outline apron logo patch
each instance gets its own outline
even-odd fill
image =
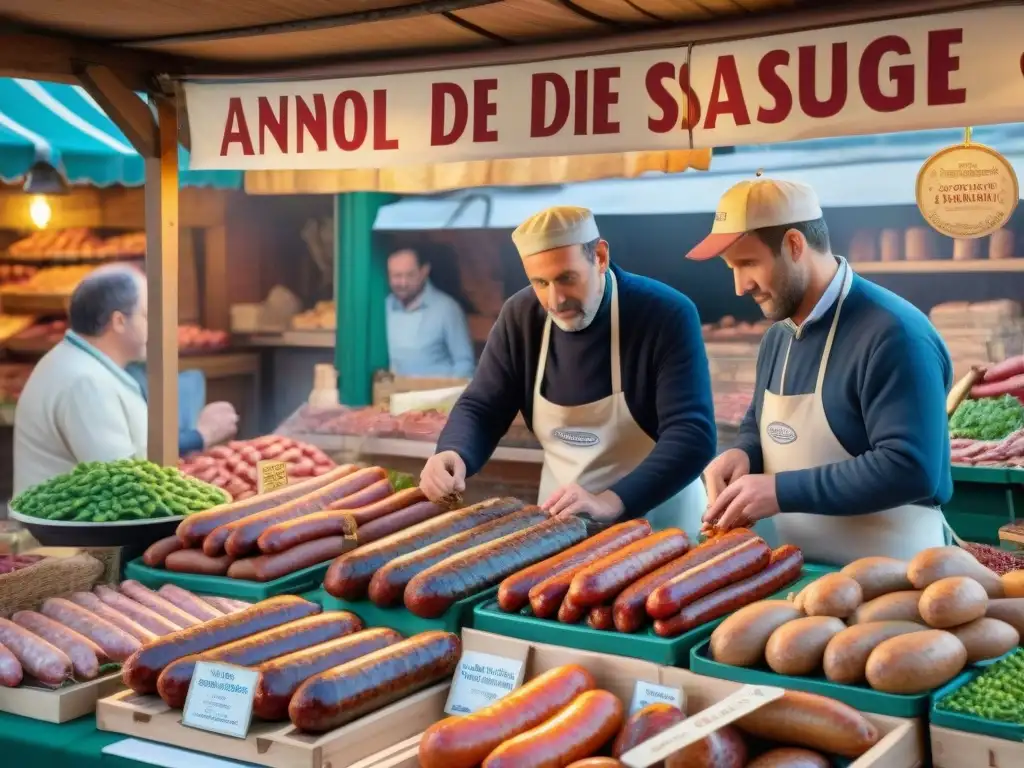
[[[782,445],[790,444],[797,439],[797,434],[790,426],[781,422],[776,421],[769,424],[766,429],[768,436],[775,442]]]
[[[563,429],[553,429],[552,435],[568,445],[576,447],[591,447],[597,445],[600,441],[598,435],[588,432],[578,431],[574,431]]]

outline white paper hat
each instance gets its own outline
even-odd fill
[[[601,238],[592,212],[586,208],[571,206],[555,206],[536,213],[521,224],[512,234],[512,239],[522,257],[561,247],[587,243]]]

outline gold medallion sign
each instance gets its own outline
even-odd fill
[[[916,197],[919,208],[926,221],[937,231],[952,238],[969,239],[984,237],[1004,226],[1013,214],[1019,198],[1018,180],[1013,167],[999,152],[985,145],[967,142],[942,149],[925,161],[917,177]]]

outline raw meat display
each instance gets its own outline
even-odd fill
[[[702,334],[705,341],[728,341],[747,340],[751,338],[759,339],[768,329],[772,325],[771,321],[763,320],[753,322],[737,321],[732,315],[725,315],[717,323],[707,323],[702,325]]]
[[[721,393],[713,392],[715,419],[717,423],[729,425],[740,425],[751,403],[753,395],[752,391]]]
[[[96,268],[92,265],[75,265],[73,266],[56,266],[39,270],[27,280],[19,283],[0,287],[0,293],[11,295],[46,295],[51,294],[70,295],[79,282],[87,276]]]
[[[43,230],[35,232],[11,245],[8,249],[9,259],[29,261],[48,261],[103,260],[107,259],[140,257],[145,255],[145,232],[135,232],[104,238],[97,235],[87,228],[74,228],[62,230]]]
[[[186,324],[178,327],[178,348],[181,353],[206,353],[223,350],[229,346],[230,337],[228,333],[224,331],[205,329],[198,325]]]
[[[38,270],[36,267],[16,264],[0,264],[0,285],[16,284],[24,282],[31,278]]]
[[[1003,439],[995,441],[951,439],[951,460],[953,464],[980,466],[1002,466],[1024,468],[1024,430],[1017,430]]]

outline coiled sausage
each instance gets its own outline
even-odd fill
[[[57,622],[85,636],[99,647],[107,659],[114,662],[122,662],[129,658],[141,645],[140,641],[109,621],[70,601],[62,598],[50,598],[43,602],[40,612]]]
[[[91,680],[98,676],[100,658],[104,658],[102,650],[86,637],[54,621],[45,615],[31,611],[18,611],[10,618],[14,623],[46,641],[67,655],[72,664],[74,677],[79,681]]]
[[[68,656],[55,646],[8,619],[0,618],[0,643],[14,654],[24,671],[46,686],[58,686],[73,675],[73,665]]]

